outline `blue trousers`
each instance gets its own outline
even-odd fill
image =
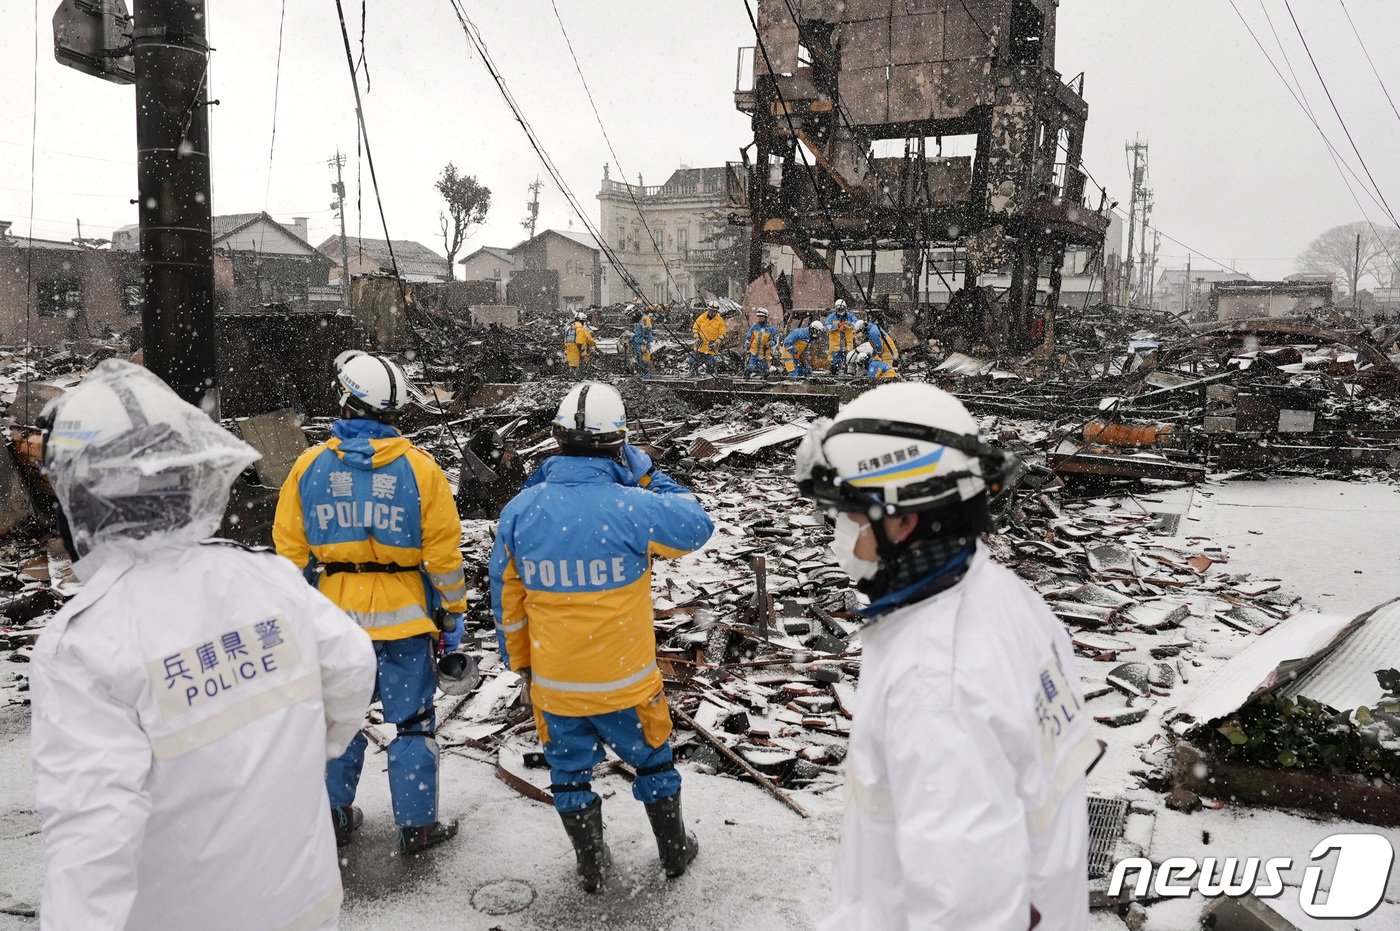
[[[637,373],[644,379],[650,379],[650,349],[643,344],[633,343],[634,355],[634,363]]]
[[[691,354],[691,368],[692,374],[698,374],[702,364],[711,375],[717,373],[717,364],[718,360],[716,354],[708,354],[693,350]]]
[[[832,374],[838,374],[844,370],[847,352],[843,351],[831,352],[830,359],[830,370]]]
[[[746,374],[757,374],[767,376],[769,369],[767,358],[756,355],[749,355],[745,369]]]
[[[546,726],[542,741],[544,755],[550,766],[556,810],[562,814],[579,811],[591,805],[598,797],[591,789],[592,769],[604,760],[604,743],[639,773],[632,786],[634,798],[647,804],[677,795],[681,787],[681,776],[674,766],[669,738],[654,747],[646,740],[637,708],[583,717],[566,717],[536,710],[537,719],[542,717]]]
[[[388,748],[388,772],[395,823],[401,827],[433,825],[437,820],[438,798],[438,749],[435,739],[435,713],[433,703],[437,675],[431,637],[416,636],[405,639],[373,642],[378,662],[375,697],[382,702],[385,722],[397,725],[397,735]],[[366,736],[360,732],[343,755],[327,764],[326,783],[332,807],[349,806],[354,800],[367,746]]]

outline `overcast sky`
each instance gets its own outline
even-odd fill
[[[1362,216],[1321,138],[1249,36],[1228,0],[1061,0],[1056,65],[1067,78],[1084,71],[1090,112],[1084,164],[1127,210],[1129,181],[1123,146],[1137,134],[1149,142],[1156,226],[1197,252],[1192,267],[1211,267],[1214,258],[1260,277],[1282,277],[1316,233]],[[361,172],[363,221],[351,202],[346,216],[350,235],[382,236],[366,163],[357,162],[353,100],[334,0],[292,0],[286,5],[273,157],[269,168],[281,0],[210,0],[213,112],[213,201],[216,214],[267,211],[280,220],[307,215],[313,244],[336,232],[327,162],[338,147],[348,155],[346,180],[352,202]],[[433,180],[449,160],[494,191],[492,215],[466,245],[515,245],[538,163],[445,0],[370,0],[364,50],[368,66],[366,116],[391,236],[442,248]],[[736,48],[754,43],[742,0],[556,0],[627,177],[659,185],[677,166],[723,165],[750,139],[747,120],[733,108]],[[55,63],[50,24],[57,0],[0,0],[0,73],[6,93],[0,132],[0,217],[22,233],[30,224],[31,144],[37,137],[33,232],[54,239],[100,235],[135,221],[134,89],[100,81]],[[611,161],[548,0],[465,0],[507,82],[594,223],[603,163]],[[1383,197],[1400,212],[1400,124],[1343,13],[1350,11],[1392,95],[1400,99],[1400,62],[1392,51],[1400,26],[1397,0],[1291,0],[1302,31]],[[1312,69],[1282,0],[1233,0],[1291,82],[1266,16],[1267,11],[1320,125],[1359,177],[1366,179]],[[548,182],[541,195],[541,225],[567,229],[573,214]],[[1161,268],[1184,266],[1188,248],[1163,239]],[[359,56],[360,5],[346,0],[352,46]],[[1352,181],[1367,215],[1382,229],[1384,212]],[[38,137],[31,133],[37,40]]]

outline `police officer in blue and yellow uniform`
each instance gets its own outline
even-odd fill
[[[745,375],[768,376],[770,359],[778,345],[777,331],[769,322],[769,311],[762,306],[755,310],[755,322],[748,330],[745,340],[746,354]]]
[[[342,418],[333,425],[331,438],[300,455],[281,490],[273,532],[276,550],[318,581],[318,589],[364,627],[374,644],[378,665],[376,689],[386,720],[398,729],[386,755],[400,849],[411,854],[453,837],[458,824],[438,821],[438,757],[433,700],[436,683],[435,656],[440,630],[446,651],[460,646],[466,602],[459,516],[448,480],[433,458],[400,434],[393,421],[409,399],[410,387],[401,369],[389,359],[349,351],[337,360],[337,386]],[[347,845],[363,817],[352,805],[364,760],[367,739],[359,733],[342,756],[328,763],[326,779],[338,844]]]
[[[651,558],[674,558],[699,548],[711,536],[713,524],[691,492],[654,468],[648,455],[627,444],[627,419],[621,395],[610,385],[586,382],[570,390],[552,423],[560,454],[546,460],[502,512],[490,566],[491,593],[501,657],[527,680],[538,733],[551,771],[555,806],[574,847],[581,884],[587,893],[601,890],[612,860],[603,836],[601,800],[591,787],[593,767],[604,760],[604,743],[636,771],[633,796],[645,805],[667,877],[681,876],[698,851],[696,839],[684,829],[680,799],[681,778],[674,766],[670,744],[671,720],[657,664],[651,588]]]
[[[633,325],[632,342],[635,370],[644,381],[650,379],[651,350],[653,338],[653,324],[651,312],[640,305],[635,305],[632,318]]]
[[[781,357],[788,377],[805,377],[812,373],[812,359],[817,340],[825,331],[824,323],[819,319],[813,319],[807,327],[797,327],[789,332],[783,342]]]

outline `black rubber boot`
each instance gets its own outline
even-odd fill
[[[575,851],[581,888],[588,893],[597,893],[602,889],[612,864],[611,855],[605,841],[600,799],[595,799],[593,803],[580,811],[559,814]]]
[[[445,842],[455,837],[458,831],[458,822],[454,820],[446,824],[438,822],[428,826],[406,826],[399,829],[398,845],[401,853],[407,855],[416,854],[428,848]]]
[[[645,806],[657,843],[660,860],[668,878],[675,878],[684,874],[688,866],[698,854],[698,842],[695,836],[686,830],[683,822],[680,793]]]
[[[353,833],[359,829],[363,822],[363,814],[359,808],[352,806],[332,807],[331,812],[337,847],[342,848],[348,846],[352,840]]]

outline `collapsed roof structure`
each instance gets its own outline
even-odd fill
[[[1082,75],[1067,84],[1054,68],[1055,4],[1052,0],[758,0],[757,49],[741,50],[740,75],[751,55],[752,85],[735,90],[736,107],[752,117],[754,141],[730,172],[732,202],[749,211],[751,223],[750,279],[759,277],[764,243],[791,247],[808,267],[831,268],[835,249],[905,250],[906,274],[930,248],[964,247],[969,300],[976,292],[976,277],[1011,260],[1012,282],[999,313],[1007,317],[1007,348],[1022,352],[1032,347],[1032,317],[1043,314],[1050,338],[1067,245],[1100,246],[1108,218],[1083,203],[1086,178],[1079,165],[1087,116]],[[975,135],[975,156],[942,156],[944,137]],[[903,142],[903,155],[878,157],[873,146],[893,139]],[[1049,277],[1045,304],[1035,308],[1038,278]]]

